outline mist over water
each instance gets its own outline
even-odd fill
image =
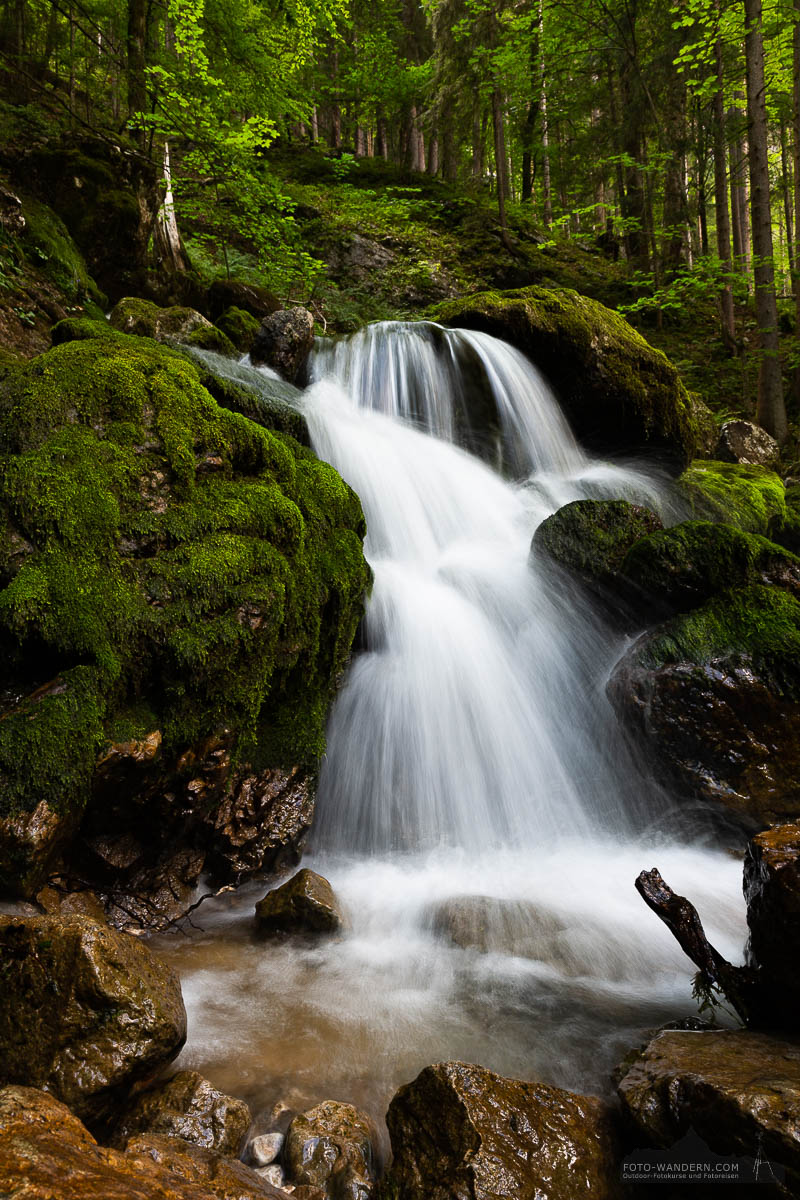
[[[252,941],[252,910],[265,885],[252,885],[202,914],[205,931],[169,951],[182,975],[190,1018],[190,1039],[183,1059],[262,1108],[282,1096],[301,1108],[329,1096],[365,1105],[380,1119],[394,1090],[430,1062],[461,1057],[509,1074],[599,1093],[608,1090],[608,1071],[648,1027],[695,1011],[690,995],[691,966],[632,888],[637,872],[657,864],[673,887],[695,900],[712,941],[732,960],[740,959],[745,933],[740,864],[728,856],[669,834],[673,800],[631,759],[605,697],[605,682],[624,647],[578,590],[569,591],[528,553],[535,527],[560,506],[578,498],[627,498],[677,517],[667,484],[645,469],[592,461],[577,445],[544,378],[519,352],[489,336],[422,323],[374,325],[349,339],[319,344],[302,404],[317,454],[333,464],[362,498],[368,529],[365,551],[375,575],[361,642],[331,715],[311,851],[304,863],[330,878],[349,915],[348,933],[313,947]],[[477,897],[479,937],[454,946],[441,916],[460,897]]]

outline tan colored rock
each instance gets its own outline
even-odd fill
[[[151,1161],[144,1165],[116,1151],[99,1147],[89,1132],[63,1104],[44,1092],[22,1087],[5,1087],[0,1093],[0,1194],[9,1200],[217,1200],[209,1188],[188,1182]]]
[[[479,1066],[450,1062],[426,1067],[413,1082],[400,1089],[391,1102],[387,1117],[394,1158],[386,1180],[387,1191],[408,1200],[494,1200],[505,1196],[517,1200],[609,1200],[620,1195],[618,1147],[610,1109],[596,1098],[581,1096],[547,1085],[504,1078]]]
[[[295,1117],[288,1129],[283,1156],[287,1179],[293,1184],[322,1189],[323,1193],[334,1200],[365,1200],[371,1193],[375,1177],[373,1148],[374,1130],[368,1117],[351,1105],[335,1101],[325,1101],[306,1112]]]
[[[264,935],[287,934],[311,934],[334,933],[341,929],[344,919],[338,901],[328,880],[308,869],[302,869],[280,887],[269,892],[256,906],[256,918],[258,931]]]
[[[11,813],[0,817],[0,894],[20,894],[31,896],[42,885],[62,848],[74,832],[75,817],[68,813],[59,813],[44,799],[32,811]]]
[[[246,1103],[218,1091],[210,1082],[195,1071],[181,1071],[167,1081],[139,1094],[124,1112],[115,1129],[112,1144],[123,1147],[131,1136],[141,1133],[161,1134],[179,1138],[222,1155],[237,1156],[251,1122],[251,1113]]]
[[[299,861],[301,849],[313,820],[315,805],[315,787],[311,775],[301,767],[271,768],[257,774],[250,772],[235,777],[225,795],[214,810],[207,867],[216,881],[230,882],[256,871],[278,871]]]
[[[714,1031],[702,1032],[666,1031],[658,1034],[644,1049],[619,1083],[619,1096],[648,1145],[670,1146],[691,1127],[716,1153],[755,1157],[760,1147],[764,1157],[785,1167],[791,1196],[800,1194],[800,1043],[782,1041],[764,1034],[745,1031]]]
[[[189,1184],[203,1188],[203,1195],[208,1194],[216,1200],[286,1200],[286,1193],[275,1187],[237,1159],[221,1156],[201,1147],[191,1145],[177,1138],[151,1134],[137,1136],[131,1139],[126,1150],[125,1157],[130,1163],[145,1172],[155,1166],[165,1170]]]
[[[28,1083],[51,1092],[89,1124],[102,1125],[119,1111],[132,1084],[156,1073],[178,1053],[186,1037],[186,1015],[179,984],[171,969],[138,940],[87,917],[38,916],[34,917],[0,917],[0,958],[3,964],[3,986],[0,992],[0,1083]]]
[[[718,441],[713,456],[716,460],[749,465],[775,466],[780,456],[780,447],[773,437],[764,429],[755,423],[741,419],[735,419],[724,423],[720,428]]]

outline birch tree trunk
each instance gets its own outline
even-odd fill
[[[728,205],[726,139],[723,87],[723,66],[721,42],[718,38],[715,48],[717,87],[714,100],[714,180],[716,225],[718,252],[725,274],[730,277],[733,269],[731,250],[731,231]],[[736,352],[735,319],[731,281],[727,277],[719,300],[723,342],[731,355]]]

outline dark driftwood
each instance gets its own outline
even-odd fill
[[[695,908],[687,898],[673,893],[656,868],[640,873],[635,882],[636,889],[648,905],[670,930],[684,952],[698,968],[707,984],[712,984],[722,992],[746,1025],[753,1023],[758,1008],[757,985],[754,973],[750,968],[732,966],[708,941],[699,916]]]

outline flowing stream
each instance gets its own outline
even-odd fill
[[[200,910],[201,931],[162,943],[182,977],[191,1029],[182,1059],[265,1114],[277,1100],[298,1108],[332,1097],[365,1106],[379,1122],[396,1087],[433,1061],[462,1058],[511,1075],[604,1094],[613,1065],[650,1027],[693,1012],[690,965],[632,887],[639,870],[657,865],[672,886],[695,900],[712,942],[739,962],[745,937],[740,862],[703,844],[702,823],[680,822],[668,795],[639,768],[620,737],[604,694],[606,679],[625,647],[578,590],[529,558],[532,532],[545,517],[573,499],[611,497],[645,502],[668,520],[678,517],[667,483],[642,467],[598,462],[580,450],[543,376],[518,351],[485,334],[387,322],[335,343],[320,343],[312,358],[312,384],[300,397],[317,453],[335,466],[361,497],[368,523],[366,553],[375,575],[361,642],[331,716],[312,845],[303,863],[329,877],[348,914],[348,933],[315,946],[254,941],[251,912],[265,885],[252,884]],[[239,364],[236,377],[259,390],[275,386],[268,373]]]

